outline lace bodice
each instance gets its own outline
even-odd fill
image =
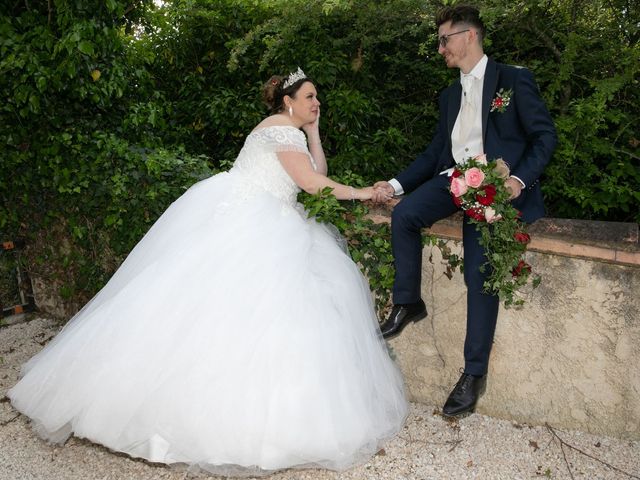
[[[278,152],[292,151],[304,153],[308,155],[312,165],[315,169],[314,163],[307,146],[306,137],[303,132],[293,126],[273,126],[258,129],[249,134],[230,172],[241,178],[239,196],[244,197],[250,197],[257,189],[266,190],[291,205],[295,204],[297,195],[300,189],[286,172],[277,157]]]

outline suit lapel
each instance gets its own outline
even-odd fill
[[[485,72],[483,87],[482,110],[482,128],[483,144],[486,140],[486,132],[491,103],[494,95],[497,89],[499,73],[496,62],[489,58]]]

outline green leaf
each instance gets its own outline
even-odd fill
[[[83,53],[87,55],[93,55],[94,51],[94,44],[89,41],[83,40],[78,43],[78,50]]]

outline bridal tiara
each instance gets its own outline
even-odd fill
[[[302,68],[298,67],[297,71],[293,73],[290,73],[283,85],[283,89],[285,89],[291,86],[301,79],[307,78],[305,74],[301,69]]]

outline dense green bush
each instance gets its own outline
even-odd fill
[[[147,6],[144,2],[135,3],[110,1],[40,2],[17,2],[0,17],[0,88],[3,100],[0,104],[0,157],[2,164],[0,179],[0,227],[3,239],[25,237],[29,246],[30,273],[58,285],[63,298],[78,302],[88,299],[113,271],[125,255],[171,201],[196,180],[211,174],[206,157],[187,153],[177,144],[164,145],[163,130],[169,129],[170,107],[155,88],[148,70],[151,54],[142,49],[131,34],[140,22]]]
[[[260,84],[272,73],[285,73],[299,65],[317,81],[323,106],[322,128],[333,172],[356,171],[369,181],[393,175],[416,156],[431,136],[437,117],[437,95],[457,74],[447,69],[437,53],[433,14],[442,5],[437,1],[395,0],[391,2],[331,1],[286,1],[254,2],[196,0],[171,2],[163,15],[163,27],[144,39],[162,53],[153,64],[154,76],[163,78],[164,94],[177,106],[175,131],[186,135],[175,137],[191,151],[206,154],[218,161],[232,162],[245,134],[264,113],[259,101]],[[561,0],[542,3],[532,0],[487,0],[479,2],[488,28],[486,51],[499,61],[527,66],[533,70],[557,125],[560,143],[543,181],[550,216],[626,221],[640,221],[640,182],[638,125],[639,9],[620,1],[593,0],[579,3]]]
[[[492,23],[501,28],[492,34],[491,52],[501,61],[528,66],[535,72],[545,99],[555,121],[560,141],[553,159],[545,173],[543,187],[550,215],[559,217],[640,222],[640,139],[638,127],[640,119],[640,44],[640,7],[625,0],[592,0],[585,2],[554,0],[545,3],[522,0],[508,3],[492,0],[486,9]]]
[[[0,16],[0,199],[0,229],[3,238],[27,237],[31,245],[30,268],[59,281],[66,297],[81,301],[92,295],[166,206],[196,180],[231,165],[247,133],[267,113],[259,98],[262,83],[273,73],[285,73],[300,66],[317,82],[322,105],[321,128],[332,174],[369,182],[394,175],[424,148],[436,123],[438,94],[458,73],[447,69],[437,53],[433,15],[442,4],[437,0],[358,1],[354,0],[173,0],[158,9],[151,0],[90,0],[22,1],[4,2]],[[566,0],[480,0],[488,30],[485,50],[498,61],[523,65],[532,69],[557,125],[560,143],[542,182],[550,216],[640,222],[639,105],[640,32],[638,6],[622,0],[577,2]]]

